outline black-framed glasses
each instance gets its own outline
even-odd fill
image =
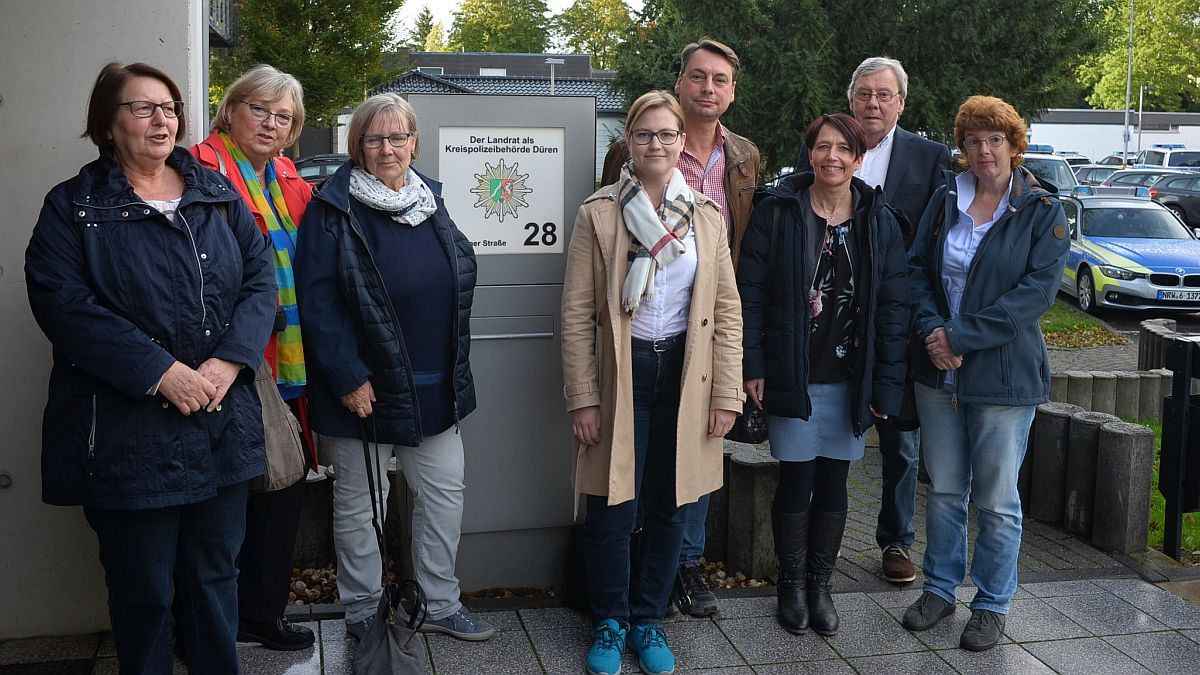
[[[681,132],[677,130],[667,129],[655,132],[644,130],[636,130],[631,133],[630,137],[633,143],[639,145],[647,145],[656,137],[662,145],[671,145],[675,143],[680,136]]]
[[[156,109],[161,109],[165,117],[172,118],[178,117],[182,115],[184,110],[184,103],[181,101],[170,101],[159,103],[142,100],[136,100],[120,103],[119,105],[128,107],[132,115],[139,118],[147,118],[152,117]]]
[[[288,113],[276,113],[264,106],[242,100],[241,103],[247,105],[251,115],[254,119],[260,122],[267,120],[269,116],[274,116],[277,126],[282,127],[289,127],[294,120],[294,116]]]
[[[415,135],[413,132],[399,132],[388,136],[376,135],[362,135],[361,139],[364,148],[375,149],[381,148],[385,139],[394,148],[401,148],[407,145]]]
[[[868,102],[873,96],[879,103],[888,103],[900,94],[886,90],[875,91],[865,90],[857,90],[853,92],[853,97],[860,102]]]
[[[968,137],[964,138],[963,143],[964,147],[973,150],[979,148],[981,144],[985,143],[989,148],[996,148],[1003,144],[1006,140],[1006,136],[999,134],[994,134],[984,138],[972,137]]]

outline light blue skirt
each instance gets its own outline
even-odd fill
[[[810,384],[808,390],[812,405],[812,413],[808,421],[797,418],[768,416],[768,433],[771,455],[780,461],[799,462],[809,461],[819,457],[851,461],[863,458],[865,447],[865,435],[855,439],[850,419],[851,381],[829,384]]]

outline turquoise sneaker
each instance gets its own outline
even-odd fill
[[[633,649],[638,656],[640,665],[643,671],[649,675],[663,675],[675,672],[675,658],[669,647],[665,633],[660,624],[644,624],[633,627],[630,632],[630,638]]]
[[[594,642],[587,656],[586,667],[588,675],[619,675],[621,671],[621,657],[624,650],[627,631],[623,628],[614,619],[606,619],[597,624],[592,633]]]

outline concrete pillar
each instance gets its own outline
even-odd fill
[[[1160,410],[1161,404],[1163,398],[1171,396],[1172,392],[1174,372],[1169,369],[1164,367],[1155,369],[1152,372],[1158,373],[1160,377],[1160,386],[1158,399],[1160,403]]]
[[[1092,398],[1090,410],[1111,415],[1115,413],[1115,397],[1116,377],[1114,373],[1103,371],[1092,371]]]
[[[1139,419],[1157,422],[1161,422],[1162,417],[1161,380],[1160,373],[1153,371],[1139,371]]]
[[[772,502],[778,480],[778,463],[766,449],[755,446],[740,445],[731,456],[728,504],[728,543],[727,570],[730,574],[741,572],[757,579],[775,575],[777,570],[771,521]]]
[[[1097,548],[1111,553],[1132,554],[1144,551],[1147,544],[1154,448],[1154,433],[1148,427],[1122,422],[1109,422],[1101,426],[1099,434],[1092,542]]]
[[[1065,371],[1051,373],[1051,380],[1050,401],[1055,402],[1067,402],[1067,387],[1068,377]]]
[[[1039,405],[1034,420],[1033,433],[1034,437],[1031,484],[1032,492],[1028,514],[1036,519],[1055,524],[1062,522],[1069,433],[1071,416],[1084,410],[1077,405],[1050,402]]]
[[[1174,319],[1147,319],[1140,322],[1139,333],[1138,370],[1147,370],[1157,368],[1162,366],[1160,341],[1163,335],[1174,333],[1177,325]]]
[[[1069,433],[1067,463],[1065,475],[1065,497],[1063,507],[1064,528],[1070,533],[1087,537],[1092,533],[1096,472],[1096,465],[1099,431],[1102,424],[1122,421],[1111,414],[1084,411],[1072,415],[1069,422]]]
[[[1090,410],[1092,405],[1092,376],[1090,372],[1082,371],[1067,371],[1067,397],[1066,402],[1080,407],[1085,410]]]
[[[1125,420],[1134,420],[1140,417],[1139,399],[1140,395],[1140,376],[1135,372],[1122,371],[1116,373],[1114,414]]]

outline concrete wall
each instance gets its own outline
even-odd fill
[[[0,205],[0,355],[0,473],[11,475],[11,487],[0,489],[0,566],[5,578],[0,625],[0,639],[94,631],[107,627],[106,593],[94,538],[79,508],[48,507],[40,501],[40,428],[50,362],[50,346],[34,323],[28,306],[23,269],[23,252],[47,191],[96,156],[96,147],[78,137],[83,128],[87,98],[99,68],[110,60],[149,62],[165,70],[182,88],[191,133],[183,142],[191,144],[202,127],[207,86],[207,2],[203,0],[53,0],[0,0],[0,127]]]

